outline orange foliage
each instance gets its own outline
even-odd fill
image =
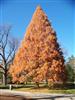
[[[66,79],[66,73],[64,65],[64,59],[63,54],[61,50],[61,48],[59,48],[59,43],[58,45],[56,34],[51,25],[46,15],[40,7],[37,7],[37,8],[32,18],[31,22],[26,31],[25,37],[24,38],[19,49],[18,50],[15,57],[13,64],[10,69],[10,72],[12,76],[14,82],[22,82],[27,81],[30,77],[32,81],[39,82],[45,80],[52,81],[50,82],[55,82],[59,81],[64,82]]]

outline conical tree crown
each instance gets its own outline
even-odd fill
[[[10,69],[10,73],[12,74],[13,80],[14,81],[25,82],[23,81],[31,80],[36,82],[40,82],[41,81],[46,80],[54,82],[61,81],[63,82],[66,78],[64,63],[63,53],[62,52],[57,41],[56,33],[55,32],[52,28],[50,23],[46,15],[43,11],[39,5],[36,9],[35,13],[34,13],[31,21],[26,31],[25,37],[24,38],[16,54],[13,64]]]

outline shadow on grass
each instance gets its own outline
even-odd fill
[[[73,83],[67,83],[65,84],[54,84],[54,85],[50,87],[47,85],[39,85],[39,87],[35,86],[37,85],[33,86],[35,85],[29,86],[25,86],[25,88],[37,89],[41,89],[45,88],[52,89],[60,90],[60,89],[64,90],[65,88],[65,90],[70,89],[75,89],[75,84]]]
[[[49,89],[53,89],[60,90],[60,89],[64,90],[65,88],[65,90],[70,89],[75,89],[75,84],[73,83],[68,83],[64,84],[54,84],[54,85],[50,87],[49,88],[47,84],[41,84],[40,83],[39,88],[34,84],[25,84],[27,85],[21,84],[23,85],[19,84],[21,85],[12,84],[12,89],[17,89],[24,88],[37,89],[45,89],[45,88]],[[9,89],[9,85],[3,86],[4,85],[0,85],[0,89]]]
[[[75,97],[75,96],[72,96],[73,97],[70,96],[65,95],[57,96],[51,96],[53,95],[48,96],[38,97],[32,98],[34,97],[30,98],[26,98],[22,96],[16,95],[0,95],[0,100],[44,100],[42,99],[47,100],[47,99],[50,100],[55,100],[61,98],[59,99],[63,98],[63,100],[64,100],[65,97],[66,99],[66,100],[70,99],[68,100],[75,100],[72,98],[74,97]]]
[[[61,100],[62,97],[63,99],[64,100],[65,97],[66,99],[66,100],[70,99],[68,100],[74,100],[73,97],[74,97],[75,97],[75,96],[70,97],[72,96],[68,96],[64,95],[62,96],[54,96],[46,97],[35,99],[36,100],[40,100],[38,99],[43,100],[43,99],[45,100],[49,99],[47,100],[55,100],[60,98],[60,100]]]
[[[34,99],[29,99],[22,96],[16,95],[12,96],[14,95],[0,95],[0,100],[32,100]]]

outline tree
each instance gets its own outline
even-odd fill
[[[74,56],[70,56],[72,57],[69,57],[66,63],[66,68],[68,76],[67,80],[68,78],[68,81],[73,82],[75,79],[75,57]]]
[[[6,25],[8,26],[4,25],[2,26],[0,26],[0,73],[4,74],[3,75],[3,84],[6,85],[7,83],[7,79],[9,67],[13,60],[15,55],[15,52],[17,48],[18,44],[18,40],[15,38],[9,36],[11,35],[9,35],[11,30],[11,26]]]
[[[67,63],[71,65],[75,73],[75,57],[72,55],[73,56],[69,57]]]
[[[72,82],[74,82],[75,74],[73,69],[71,65],[70,64],[66,64],[67,76],[67,81]]]
[[[66,72],[64,63],[64,59],[62,51],[57,41],[56,33],[51,26],[51,24],[48,19],[46,15],[41,8],[41,7],[38,6],[33,16],[30,24],[27,29],[25,36],[21,44],[21,45],[18,50],[14,59],[14,61],[10,69],[10,72],[13,78],[13,82],[22,82],[26,81],[31,78],[31,80],[37,83],[37,84],[42,81],[47,80],[49,82],[65,82],[66,80]]]

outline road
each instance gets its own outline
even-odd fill
[[[7,100],[6,97],[8,97],[8,100],[75,100],[75,94],[51,94],[51,93],[30,93],[30,92],[20,92],[20,91],[14,91],[14,90],[4,90],[4,89],[0,89],[0,100]],[[2,99],[3,97],[5,97],[5,99]],[[13,99],[11,99],[11,96]],[[14,99],[15,97],[16,99]],[[9,99],[10,98],[10,99]]]

